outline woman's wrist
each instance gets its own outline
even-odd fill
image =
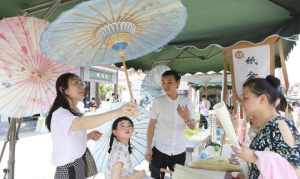
[[[257,159],[257,157],[254,150],[252,150],[251,155],[251,161],[249,162],[253,163],[256,163]]]

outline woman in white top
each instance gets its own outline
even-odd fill
[[[84,84],[78,76],[72,73],[64,73],[56,80],[56,89],[57,95],[46,119],[46,125],[51,133],[53,146],[52,161],[55,166],[56,166],[55,179],[85,179],[87,171],[85,156],[88,152],[87,147],[87,138],[97,140],[101,137],[101,133],[93,131],[87,135],[86,130],[94,128],[112,119],[125,115],[132,116],[137,114],[137,108],[135,104],[127,104],[118,109],[108,112],[90,116],[83,116],[79,111],[76,104],[83,99],[85,95],[85,91]]]
[[[138,171],[134,171],[131,161],[130,156],[132,152],[132,148],[130,142],[130,138],[132,137],[134,125],[131,119],[127,117],[123,116],[115,120],[112,125],[112,133],[110,138],[109,147],[108,153],[110,153],[106,172],[106,179],[144,179],[145,175],[145,170]]]

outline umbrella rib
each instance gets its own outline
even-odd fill
[[[95,159],[97,163],[98,159],[101,155],[105,155],[105,153],[99,150],[95,150],[96,155],[95,153],[96,156]],[[102,163],[101,165],[100,163],[100,169],[101,167]],[[101,144],[104,142],[100,143]],[[97,148],[96,146],[95,148]],[[98,145],[97,144],[97,146],[98,146]],[[104,147],[103,146],[103,148],[104,148]],[[103,160],[102,159],[102,161],[103,161]]]
[[[128,2],[128,0],[124,0],[121,6],[121,8],[118,15],[116,19],[116,21],[120,21],[120,19],[121,15],[125,8]]]
[[[31,111],[27,111],[31,114],[38,113],[35,110],[36,108],[37,110],[39,106],[39,105],[38,102],[43,98],[38,94],[42,94],[39,92],[45,91],[40,89],[44,86],[40,85],[43,83],[36,81],[38,80],[34,79],[35,81],[30,80],[32,79],[27,79],[22,83],[26,84],[30,84],[31,82],[30,88],[31,86],[31,91],[27,94],[31,94],[32,95],[28,95],[27,100],[24,101],[28,101],[30,106],[31,106]],[[31,100],[35,100],[32,102],[31,104]],[[34,106],[37,105],[38,105],[38,106]]]
[[[108,7],[110,11],[113,22],[115,22],[116,19],[115,19],[113,11],[110,0],[106,0]]]
[[[138,126],[140,127],[135,126],[134,128],[135,130],[138,129],[146,129],[146,127],[144,126],[142,127]]]
[[[31,92],[27,93],[33,95],[34,90],[34,86],[36,85],[32,85],[30,89],[29,87],[28,90]],[[34,97],[29,95],[27,96],[27,100],[24,101],[30,101],[31,99],[29,98]],[[27,80],[26,79],[24,83],[25,85],[26,81],[30,81],[29,82],[32,80],[28,79]],[[31,107],[31,113],[33,109]],[[31,103],[31,105],[33,105],[33,103]],[[29,102],[28,106],[30,104],[30,103]],[[28,82],[27,83],[28,85]]]
[[[48,97],[49,94],[47,92],[48,86],[46,85],[50,85],[50,84],[49,80],[45,81],[47,79],[43,79],[43,81],[41,81],[37,84],[40,86],[39,89],[44,89],[42,90],[37,90],[39,93],[39,97],[38,100],[39,98],[41,103],[43,103],[38,105],[44,106],[46,102],[46,99],[49,103],[46,104],[50,104],[49,100],[51,100]],[[43,94],[41,93],[46,93],[45,96],[45,98],[43,98]],[[47,109],[42,109],[45,110]],[[41,111],[44,112],[46,111]]]
[[[68,37],[68,35],[65,35],[64,38],[59,39],[58,43],[60,41],[62,41],[65,46],[68,46],[73,44],[77,42],[81,44],[82,43],[92,43],[90,42],[95,40],[95,39],[91,37],[93,36],[92,32],[88,33],[80,32],[76,32],[78,33],[69,34],[71,38],[66,42],[65,42]],[[60,48],[62,47],[58,46],[56,47]]]
[[[145,144],[140,143],[139,140],[146,141],[145,136],[144,134],[144,137],[138,136],[136,133],[134,136],[135,140],[133,141],[135,142],[142,146],[145,146]]]
[[[132,19],[136,18],[136,20],[137,20],[150,17],[155,15],[158,14],[158,15],[162,13],[161,12],[153,10],[149,10],[145,12],[145,11],[141,9],[138,9],[127,18]],[[177,7],[175,3],[171,3],[173,4],[167,4],[164,6],[160,6],[159,8],[160,10],[164,10],[164,13],[172,12],[173,11],[177,9],[178,9],[178,5]],[[140,15],[138,14],[141,13]]]
[[[135,135],[136,138],[144,140],[144,139],[147,134],[145,133],[141,134],[143,133],[140,133]],[[141,135],[143,136],[138,136]]]
[[[101,154],[103,154],[103,152],[101,152],[101,151],[97,149],[97,145],[98,146],[104,142],[102,142],[95,146],[96,149],[95,150],[95,155],[96,155],[95,159],[97,160]],[[101,139],[100,138],[100,140],[101,140]],[[102,138],[102,140],[103,140],[103,139]]]
[[[93,37],[92,39],[93,33],[94,32],[90,29],[88,30],[75,32],[71,34],[69,34],[70,37],[73,37],[68,39],[70,39],[67,44],[68,47],[68,44],[74,44],[74,42],[78,42],[79,39],[80,41],[81,39],[82,43],[90,41],[93,41],[94,39]],[[65,41],[65,38],[68,37],[67,33],[64,37],[64,38],[60,39],[61,41]],[[56,30],[55,32],[57,32]],[[65,42],[64,44],[66,44]]]
[[[73,56],[72,56],[71,55],[69,59],[73,59],[71,57],[75,56],[77,56],[77,55],[85,50],[86,50],[87,47],[90,46],[90,42],[86,42],[86,44],[84,47],[83,45],[81,49],[76,51],[76,53],[75,53],[72,51],[69,52],[69,55],[71,52]]]
[[[135,146],[135,150],[142,155],[143,155],[145,154],[141,151],[136,147]],[[139,162],[138,158],[137,161]],[[145,145],[144,147],[146,147]],[[141,160],[142,160],[142,159],[141,158]]]
[[[124,21],[125,18],[126,20],[129,14],[129,16],[130,16],[133,10],[134,12],[135,8],[137,8],[143,3],[141,2],[145,2],[140,0],[139,0],[137,1],[136,2],[133,6],[132,4],[132,8],[130,8],[127,12],[123,13],[128,15],[127,16],[124,16],[119,19],[119,21]]]
[[[149,30],[151,29],[144,28],[144,30],[142,30],[138,28],[139,29],[137,29],[135,34],[131,34],[136,37],[140,36],[144,36],[144,34],[148,34],[146,33],[153,35],[151,36],[156,35],[158,35],[151,38],[157,38],[158,40],[161,36],[161,32],[160,31],[156,31],[153,29]],[[167,29],[164,30],[167,31]],[[170,30],[169,33],[171,33]]]
[[[137,157],[137,155],[136,157],[133,153],[132,155],[138,164],[139,161]]]
[[[22,87],[24,84],[18,83],[18,84],[13,87],[17,89],[15,90],[8,91],[10,92],[10,94],[16,93],[19,94],[19,91],[16,90],[24,91],[22,90],[24,89],[20,88],[17,88],[17,86],[21,85],[20,84],[22,85],[19,87]],[[11,101],[12,102],[11,98],[9,101],[8,99],[9,103],[7,103],[8,105]],[[13,97],[17,96],[19,95],[13,95]],[[1,106],[0,108],[2,108]]]
[[[73,59],[70,57],[72,57],[78,54],[78,53],[83,51],[83,49],[84,51],[86,47],[90,46],[91,42],[88,41],[92,41],[90,39],[88,40],[84,40],[80,43],[84,43],[85,41],[85,45],[81,46],[80,50],[77,50],[75,54],[74,51],[70,50],[69,53],[63,54],[66,56],[68,56],[68,59]],[[69,46],[75,43],[71,41],[72,42],[70,42],[66,44],[64,44]],[[55,51],[57,51],[56,49],[55,47]],[[74,39],[73,41],[75,41]],[[70,55],[71,54],[73,55]]]
[[[135,128],[135,132],[136,131],[144,130],[148,128],[148,126],[135,126],[134,130]]]
[[[7,20],[4,20],[4,22],[5,22],[7,27],[9,28],[10,32],[10,34],[12,34],[11,38],[12,36],[14,38],[16,42],[19,42],[16,44],[20,45],[21,44],[19,40],[19,39],[14,35],[19,34],[15,32],[13,28]],[[20,48],[22,47],[20,46],[19,46]]]
[[[135,122],[136,127],[137,126],[141,125],[146,124],[148,125],[148,121],[139,121]]]
[[[34,57],[36,64],[37,65],[42,62],[41,61],[40,57],[44,54],[42,53],[37,53],[42,51],[41,50],[39,44],[41,35],[42,34],[37,32],[37,30],[40,28],[33,28],[33,29],[35,36],[33,36],[36,37],[33,42],[34,42],[34,44],[37,49],[34,49],[39,51],[37,52],[38,51],[34,52],[33,51]],[[37,25],[37,22],[36,22],[32,25]],[[31,49],[32,51],[33,49],[33,45]],[[31,38],[30,39],[34,38],[33,37]]]
[[[162,25],[164,25],[168,27],[169,25],[169,27],[173,25],[176,20],[174,17],[173,21],[169,20],[168,22],[164,21],[161,21],[153,23],[155,19],[147,18],[149,19],[143,18],[145,19],[138,20],[137,19],[135,24],[138,28],[136,29],[144,30],[142,29],[147,30],[145,29],[150,30],[150,29],[146,27],[152,26],[150,27],[156,26],[157,28],[161,28]],[[162,24],[162,22],[165,22],[165,24]]]
[[[168,22],[164,24],[155,23],[157,24],[151,24],[147,25],[152,27],[150,28],[152,29],[144,27],[140,26],[139,25],[136,31],[137,34],[140,34],[138,33],[142,34],[143,32],[147,32],[161,34],[159,30],[154,30],[156,29],[153,27],[157,27],[159,29],[162,27],[160,26],[169,27],[173,27],[169,24],[172,24],[172,22]],[[168,30],[167,28],[163,30]],[[170,30],[169,32],[171,32]]]
[[[10,34],[12,34],[12,36],[15,40],[17,43],[20,49],[21,49],[20,43],[21,44],[15,35],[16,34],[17,34],[10,25],[7,21],[8,20],[4,20],[4,21],[9,29],[10,30]],[[19,52],[21,51],[18,51],[14,48],[12,47],[10,43],[8,43],[12,50],[14,50],[18,56],[21,58],[19,59],[23,59],[23,57],[21,53]]]
[[[21,87],[25,85],[26,84],[18,83],[21,85],[16,85],[15,88],[17,89],[9,91],[9,92],[11,95],[14,91],[14,94],[17,94],[15,95],[12,95],[10,99],[7,100],[7,103],[1,105],[3,106],[0,106],[0,109],[4,109],[5,107],[10,106],[8,105],[14,102],[18,101],[20,100],[16,100],[16,97],[19,96],[19,97],[21,96],[20,93],[25,91],[23,90],[25,89],[21,88]],[[18,104],[17,106],[13,105],[14,107],[14,111],[16,111]],[[19,86],[20,88],[16,87]],[[15,113],[16,112],[12,113],[15,114]],[[22,99],[21,101],[23,101]]]
[[[54,99],[51,100],[50,96],[49,98],[49,93],[51,93],[51,91],[47,89],[52,89],[50,88],[49,87],[50,84],[47,85],[45,85],[45,92],[47,96],[46,100],[45,98],[46,102],[45,100],[46,106],[51,106],[51,104],[53,100]],[[53,91],[52,94],[55,94]],[[53,85],[54,87],[54,84]]]
[[[22,59],[21,54],[18,54],[20,53],[15,50],[17,49],[12,48],[11,44],[10,43],[6,43],[9,45],[10,49],[11,49],[15,52],[17,53],[10,54],[12,53],[6,53],[6,55],[7,55],[13,59],[18,59],[18,58]],[[17,61],[19,65],[22,66],[23,64],[19,61],[21,60],[15,60],[16,63]],[[5,62],[12,63],[10,62],[9,62],[5,59],[0,59],[4,62]],[[16,54],[16,56],[12,55],[15,54]],[[5,52],[4,49],[3,51]]]
[[[25,27],[23,23],[21,23],[21,29],[25,35],[25,37],[28,47],[30,47],[32,45],[33,41],[30,41],[33,39],[29,39],[29,37],[27,33],[26,32]],[[30,53],[30,56],[32,60],[31,62],[34,64],[34,60],[35,60],[32,50],[32,46],[31,48],[27,49]],[[23,21],[26,21],[27,23],[27,18]],[[34,24],[32,21],[32,25],[34,26]],[[19,18],[20,22],[21,22],[21,21]],[[33,29],[35,28],[33,27],[32,27]]]
[[[94,21],[97,23],[101,22],[99,23],[101,24],[106,22],[101,19],[96,18],[96,17],[84,15],[79,13],[73,13],[72,15],[77,17],[81,17],[80,18]]]
[[[90,59],[92,59],[91,62],[93,64],[94,64],[94,60],[98,60],[96,58],[97,53],[97,49],[99,50],[104,44],[104,41],[102,41],[101,45],[100,43],[98,44],[97,45],[95,48],[96,49],[94,54],[92,58]],[[101,42],[101,41],[102,40],[98,41]],[[101,58],[100,60],[102,60]],[[99,47],[97,47],[97,46],[98,46]]]
[[[137,14],[140,12],[144,15],[145,15],[145,11],[140,9],[136,9],[136,10],[132,12],[122,19],[124,21],[132,21],[136,22],[140,19],[147,18],[149,18],[149,16],[143,17],[145,16],[139,15]]]
[[[153,42],[155,41],[152,41],[150,42],[145,39],[140,38],[139,40],[145,42],[139,45],[137,44],[139,44],[137,40],[138,40],[138,38],[134,38],[133,42],[134,40],[136,44],[136,46],[141,47],[143,47],[142,44],[149,44],[150,47],[153,46]],[[133,36],[137,36],[137,34],[133,34]],[[148,51],[150,51],[149,49]]]
[[[110,22],[108,23],[112,23],[112,21],[107,18],[109,17],[107,17],[101,12],[96,8],[92,6],[88,6],[89,8],[97,14],[104,18],[104,20],[105,18],[104,23]]]
[[[32,106],[31,111],[32,109],[31,114],[32,114],[36,113],[35,108],[36,110],[38,106],[43,104],[38,104],[42,101],[41,92],[45,90],[40,90],[43,89],[42,84],[41,82],[38,82],[34,85],[32,85],[32,92],[33,94],[29,100],[32,100]]]
[[[104,23],[99,23],[98,21],[96,22],[92,22],[78,21],[67,21],[69,22],[64,22],[64,24],[72,24],[70,25],[75,24],[89,24],[94,26],[98,26]],[[82,26],[84,27],[80,27],[83,28],[89,28],[91,27]],[[73,29],[71,28],[70,28],[68,29]]]
[[[75,25],[75,27],[73,26],[68,26],[68,28],[62,28],[65,27],[64,25],[63,27],[54,29],[52,32],[52,33],[67,32],[74,30],[74,28],[77,28]],[[73,32],[76,33],[75,32],[80,34],[83,33],[92,33],[93,31],[91,27],[83,27],[85,28],[79,27],[83,29],[80,29],[80,31],[77,29],[75,30],[78,30]],[[69,34],[72,36],[75,34],[71,34]]]
[[[23,65],[19,63],[13,63],[8,60],[0,58],[0,60],[3,64],[3,68],[2,66],[3,69],[6,65],[8,66],[13,65],[17,65],[15,66],[19,67]],[[13,55],[12,57],[11,55],[6,53],[7,55],[13,59]],[[19,62],[18,60],[17,62]]]
[[[149,41],[151,42],[148,41],[144,38],[138,38],[139,34],[140,34],[141,37],[142,35],[142,33],[138,31],[134,34],[131,35],[137,38],[133,38],[136,43],[138,39],[148,44],[152,46],[154,44],[152,43],[156,41],[154,40]],[[150,33],[155,34],[159,34],[157,37],[152,37],[158,39],[160,38],[160,32],[161,31],[154,31]],[[145,30],[148,31],[150,31],[150,29]]]
[[[136,143],[136,145],[137,143],[139,147],[140,145],[142,148],[146,148],[146,144],[143,144],[139,142],[135,141]],[[136,146],[135,144],[136,147],[135,148],[138,152],[139,151],[139,153],[143,155],[144,153],[143,152],[139,150],[138,150],[137,145]]]
[[[101,59],[105,59],[104,58],[107,52],[108,48],[108,46],[105,46],[103,54]]]
[[[103,156],[104,154],[103,159],[100,165],[100,169],[101,168],[105,167],[103,166],[105,163],[105,158],[108,154],[108,150],[107,152],[102,152],[104,153]],[[105,146],[109,145],[106,143],[105,143]],[[104,148],[105,148],[106,147],[104,147]]]
[[[147,131],[147,128],[138,128],[140,129],[135,129],[135,132],[144,134],[145,131]]]
[[[25,45],[28,45],[29,48],[29,42],[28,44],[27,38],[27,34],[23,29],[23,25],[21,20],[18,18],[21,28],[21,30],[23,30],[23,35],[24,33],[27,44]],[[13,32],[14,32],[13,35],[18,42],[20,46],[21,45],[22,45],[20,41],[19,40],[15,35],[19,33],[16,33],[13,29],[15,28],[10,27]],[[30,59],[32,58],[32,54],[31,54],[31,58],[30,57],[28,54],[24,55],[28,58],[25,58],[26,63],[27,62],[31,62],[31,66],[32,65],[32,61],[28,60]],[[29,50],[31,49],[27,49]],[[29,52],[31,53],[31,51]]]

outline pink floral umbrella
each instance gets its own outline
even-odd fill
[[[57,63],[51,60],[41,52],[39,45],[40,37],[45,28],[48,24],[48,22],[37,18],[20,16],[18,17],[7,18],[0,21],[0,114],[12,117],[19,117],[30,116],[39,113],[47,113],[56,93],[55,88],[55,82],[58,76],[64,72],[73,71],[73,67],[68,66]]]

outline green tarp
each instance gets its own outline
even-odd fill
[[[284,37],[291,37],[300,32],[300,0],[181,0],[188,10],[188,20],[186,26],[176,39],[170,42],[167,46],[141,58],[127,62],[129,67],[145,69],[149,69],[157,64],[167,64],[172,68],[182,73],[206,72],[211,70],[216,71],[220,71],[223,67],[222,63],[223,59],[222,52],[222,47],[229,46],[241,40],[247,40],[253,42],[257,42],[261,41],[271,34],[278,34]],[[73,6],[82,1],[78,0],[61,0],[57,1],[53,0],[2,0],[0,3],[0,17],[7,17],[25,14],[45,18],[51,21],[57,17],[62,12],[73,7]],[[285,48],[285,52],[288,53],[293,45],[293,42],[288,41],[284,41]],[[183,48],[185,46],[194,46],[198,48]],[[217,46],[211,45],[216,43]],[[54,2],[62,2],[56,4]]]

